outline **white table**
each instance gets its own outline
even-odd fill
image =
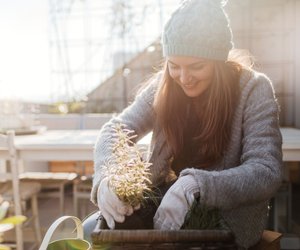
[[[15,136],[15,143],[19,154],[19,158],[23,160],[38,161],[88,161],[93,160],[93,150],[97,137],[99,133],[99,130],[49,130],[40,134],[19,136]],[[150,140],[151,136],[150,134],[145,137],[139,141],[139,144],[144,145],[148,144]]]
[[[286,161],[300,161],[300,129],[290,128],[281,128],[281,130],[283,138],[283,143],[282,147],[283,153],[283,160]]]
[[[93,159],[93,150],[99,130],[49,130],[40,134],[21,136],[16,136],[16,147],[19,153],[19,157],[23,160],[52,161],[84,161]],[[300,129],[288,128],[282,128],[283,142],[283,157],[284,161],[300,161]],[[140,141],[139,144],[144,145],[148,145],[152,134],[149,134]]]
[[[72,160],[77,161],[93,160],[93,147],[95,143],[99,130],[49,130],[40,134],[19,136],[15,136],[15,143],[19,154],[19,158],[23,160],[38,161],[68,161]]]

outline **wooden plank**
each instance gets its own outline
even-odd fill
[[[74,161],[50,161],[49,164],[49,171],[52,172],[73,172],[77,173],[81,175],[91,175],[94,173],[93,166],[93,161],[78,162]]]

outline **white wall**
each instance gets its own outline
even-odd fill
[[[37,122],[41,125],[42,125],[46,126],[48,130],[53,130],[58,129],[56,130],[90,129],[100,129],[103,125],[105,123],[110,120],[113,116],[115,114],[68,114],[64,115],[48,114],[40,114],[36,116],[36,118]]]
[[[251,53],[257,60],[257,69],[267,74],[271,79],[274,85],[281,108],[281,123],[285,126],[295,126],[300,128],[300,89],[299,85],[300,79],[300,51],[299,47],[300,41],[300,4],[298,0],[229,0],[226,9],[230,18],[233,31],[233,35],[236,48],[249,49]]]

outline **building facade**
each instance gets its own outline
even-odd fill
[[[234,38],[235,48],[248,50],[255,60],[255,69],[266,73],[271,79],[274,84],[277,98],[281,108],[280,121],[282,126],[290,126],[300,128],[300,49],[298,45],[300,42],[300,1],[296,0],[230,0],[225,8],[230,18]],[[162,60],[159,42],[157,41],[144,50],[125,65],[117,70],[111,77],[102,83],[88,95],[87,112],[119,112],[132,101],[133,97],[141,83],[160,65]]]

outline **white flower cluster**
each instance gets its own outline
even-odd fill
[[[131,140],[137,136],[130,130],[126,129],[124,125],[118,123],[114,129],[117,136],[117,141],[113,148],[113,156],[111,160],[107,163],[106,167],[107,171],[107,175],[110,180],[109,184],[117,195],[119,199],[135,207],[142,202],[144,198],[145,192],[149,191],[149,186],[152,182],[149,180],[150,174],[149,168],[152,164],[144,160],[138,146]]]

